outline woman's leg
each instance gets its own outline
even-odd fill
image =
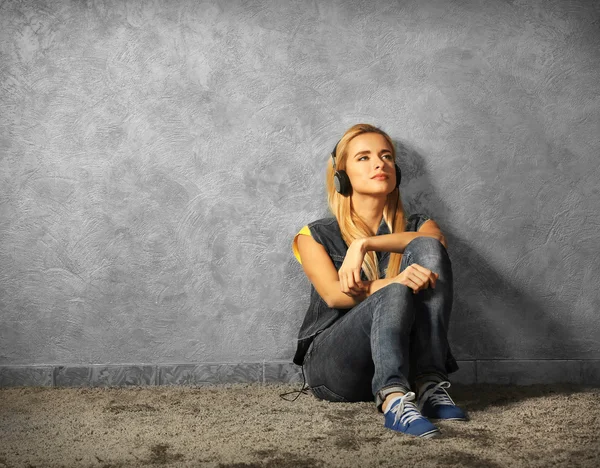
[[[428,288],[420,291],[416,296],[416,312],[414,326],[410,337],[411,371],[410,381],[414,375],[417,390],[424,380],[437,381],[447,380],[446,363],[448,348],[447,335],[453,299],[453,279],[451,261],[445,248],[438,240],[427,237],[419,237],[410,242],[405,250],[401,266],[401,271],[412,263],[416,263],[429,269],[434,272],[439,274],[435,288]]]
[[[410,392],[409,375],[409,337],[415,317],[415,302],[411,288],[398,283],[393,283],[377,291],[364,301],[348,311],[345,315],[315,338],[307,354],[304,366],[308,383],[317,397],[333,401],[372,401],[374,395],[377,407],[381,411],[381,404],[389,394],[399,392],[406,393]]]
[[[453,298],[453,280],[451,263],[445,248],[440,242],[432,238],[422,237],[414,240],[406,247],[405,255],[406,264],[417,263],[439,274],[435,289],[429,288],[418,292],[414,327],[411,333],[411,369],[414,373],[418,407],[424,416],[434,419],[457,420],[465,421],[469,418],[453,401],[445,389],[450,387],[446,369],[447,355],[449,351],[447,334]]]

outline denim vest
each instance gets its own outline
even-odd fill
[[[316,335],[330,326],[350,309],[344,309],[330,308],[317,292],[311,283],[310,301],[309,306],[299,332],[297,348],[293,361],[297,365],[303,364],[305,354]],[[342,266],[348,248],[342,237],[336,217],[320,219],[308,224],[312,237],[325,248],[337,270]],[[424,222],[430,219],[426,214],[414,214],[407,218],[406,231],[416,232]],[[380,278],[385,276],[390,254],[389,252],[376,252],[378,261]],[[383,219],[376,235],[382,235],[390,233],[386,223]],[[363,281],[367,280],[365,273],[361,269],[361,277]]]

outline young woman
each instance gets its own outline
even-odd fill
[[[451,385],[446,376],[459,369],[446,339],[453,298],[453,276],[445,238],[437,224],[426,215],[416,213],[406,219],[399,191],[400,171],[395,162],[395,149],[391,139],[383,130],[368,124],[357,124],[348,129],[332,151],[332,162],[326,173],[329,208],[335,217],[317,220],[307,225],[294,237],[293,250],[311,284],[311,301],[299,333],[294,363],[302,365],[309,386],[316,397],[331,401],[375,401],[378,411],[384,413],[384,426],[390,429],[419,437],[436,437],[441,431],[427,419],[468,420],[465,414],[453,401],[445,390]]]

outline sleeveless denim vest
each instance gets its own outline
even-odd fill
[[[317,292],[311,283],[310,302],[305,317],[299,331],[297,349],[293,359],[294,364],[301,366],[304,361],[304,357],[316,335],[317,335],[330,326],[351,309],[344,309],[330,308]],[[308,224],[312,237],[325,248],[337,270],[342,266],[348,248],[344,241],[336,217],[318,219]],[[414,214],[408,217],[405,231],[416,232],[424,222],[430,219],[426,214]],[[385,277],[390,254],[389,252],[376,252],[380,277]],[[448,373],[458,370],[458,366],[448,347],[448,357],[446,365]],[[376,235],[382,235],[390,233],[387,225],[383,219]],[[364,281],[368,280],[365,273],[361,270],[361,277]]]

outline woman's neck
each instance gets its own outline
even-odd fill
[[[351,202],[352,210],[369,226],[374,234],[376,234],[379,228],[383,214],[383,211],[388,197],[379,198],[373,197],[358,196],[352,195]]]

